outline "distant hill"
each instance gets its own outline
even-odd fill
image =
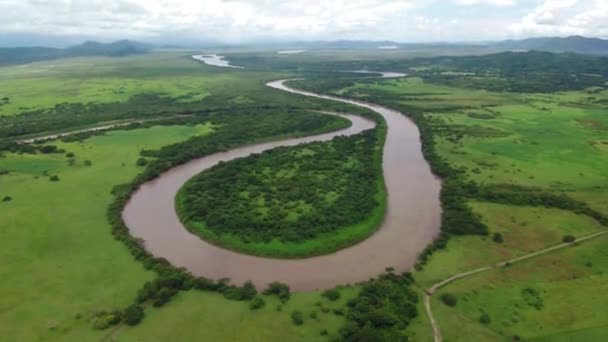
[[[145,53],[151,50],[153,46],[135,41],[122,40],[111,43],[101,43],[92,41],[88,41],[82,44],[69,47],[64,49],[43,47],[28,47],[0,48],[0,65],[6,65],[23,64],[37,61],[48,60],[71,57],[92,56],[110,56],[114,57]]]
[[[513,50],[534,50],[552,52],[569,52],[585,54],[608,55],[608,40],[597,38],[590,38],[579,36],[572,36],[568,37],[555,37],[533,38],[521,40],[509,40],[496,43],[492,45],[500,49]]]

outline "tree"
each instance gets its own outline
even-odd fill
[[[493,241],[497,243],[502,243],[504,240],[502,234],[497,232],[493,234]]]
[[[452,307],[456,306],[457,302],[457,297],[454,295],[450,293],[443,293],[440,298],[443,303],[448,306]]]
[[[303,314],[301,311],[297,310],[295,311],[293,311],[291,315],[292,322],[296,325],[301,325],[304,323]]]
[[[480,317],[479,321],[481,321],[479,322],[485,325],[488,325],[491,321],[491,320],[490,316],[486,313],[484,311]]]
[[[136,166],[142,167],[148,164],[148,163],[147,159],[143,158],[138,158],[136,162]]]
[[[260,309],[264,307],[266,303],[262,297],[257,296],[249,303],[250,310],[256,310]]]
[[[338,290],[334,289],[330,289],[323,292],[322,295],[324,297],[331,301],[335,301],[339,299],[340,297],[340,293]]]
[[[140,323],[142,320],[144,316],[144,312],[142,307],[138,305],[131,305],[124,311],[123,316],[125,323],[130,326],[134,326]]]
[[[282,301],[287,301],[290,297],[290,290],[288,285],[282,283],[276,282],[270,283],[267,289],[263,291],[263,294],[268,295],[276,295]]]

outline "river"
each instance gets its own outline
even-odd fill
[[[342,115],[353,122],[350,128],[336,132],[310,137],[271,142],[237,148],[198,159],[172,169],[153,180],[144,184],[133,195],[123,212],[123,218],[132,235],[145,241],[145,248],[156,256],[165,258],[175,266],[185,267],[194,274],[214,279],[229,278],[237,285],[251,279],[259,289],[273,281],[286,282],[293,290],[300,291],[331,288],[337,285],[364,281],[381,273],[389,266],[399,272],[410,270],[416,262],[418,254],[439,234],[441,211],[439,196],[441,185],[440,180],[434,176],[422,154],[419,132],[415,124],[400,112],[374,104],[296,90],[285,85],[286,79],[267,83],[269,87],[282,91],[352,104],[370,109],[382,115],[386,120],[388,128],[383,158],[383,169],[388,196],[386,217],[382,225],[374,235],[358,244],[331,254],[303,259],[285,260],[257,257],[238,253],[209,244],[190,232],[181,224],[175,211],[174,200],[179,189],[190,178],[222,161],[228,161],[282,146],[289,146],[316,141],[327,141],[338,135],[352,135],[374,127],[374,123],[361,117],[350,115]]]

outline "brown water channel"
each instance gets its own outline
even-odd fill
[[[284,260],[265,258],[241,254],[209,244],[187,230],[180,222],[174,207],[174,199],[181,186],[192,177],[222,161],[228,161],[282,146],[289,146],[316,141],[327,141],[338,135],[352,135],[374,127],[374,123],[358,116],[341,115],[352,121],[352,126],[347,129],[322,135],[244,146],[198,159],[172,169],[158,178],[143,185],[133,196],[123,211],[123,217],[132,235],[145,241],[145,248],[156,256],[165,258],[177,267],[185,267],[194,274],[214,279],[229,278],[237,285],[251,279],[260,289],[274,280],[289,284],[292,289],[299,291],[330,288],[337,285],[364,281],[381,273],[388,267],[393,267],[398,271],[410,270],[415,263],[418,255],[439,233],[441,209],[439,199],[440,181],[434,176],[422,155],[418,129],[413,122],[399,112],[377,105],[300,91],[285,86],[283,81],[275,81],[267,84],[274,89],[348,103],[371,109],[384,117],[388,125],[388,133],[384,151],[383,166],[386,186],[388,191],[388,203],[385,221],[375,234],[363,242],[332,254],[304,259]]]

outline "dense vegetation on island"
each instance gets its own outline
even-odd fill
[[[177,199],[177,207],[182,220],[190,230],[215,243],[238,250],[259,255],[299,257],[330,252],[361,240],[370,235],[380,223],[384,215],[385,192],[382,179],[381,156],[383,142],[378,130],[373,129],[352,137],[337,137],[328,143],[314,143],[293,147],[280,148],[227,163],[221,163],[191,179],[181,190]]]

